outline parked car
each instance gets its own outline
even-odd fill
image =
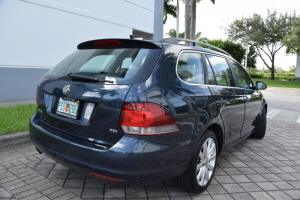
[[[200,43],[218,51],[198,47],[199,42],[169,37],[159,42],[130,39],[103,39],[84,42],[78,45],[78,50],[68,56],[42,78],[37,88],[37,110],[30,120],[30,137],[38,151],[71,168],[78,170],[103,181],[124,186],[134,183],[144,184],[177,178],[179,185],[186,190],[193,193],[200,193],[206,189],[212,180],[216,168],[218,155],[234,145],[250,136],[259,139],[265,136],[267,104],[260,91],[267,88],[266,84],[259,81],[254,84],[251,78],[241,65],[225,52],[215,47]],[[181,40],[192,43],[193,45],[180,44]]]

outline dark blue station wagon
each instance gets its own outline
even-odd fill
[[[192,41],[193,45],[179,44],[180,38],[168,38],[159,42],[129,39],[105,39],[89,41],[79,44],[77,50],[62,61],[42,78],[37,89],[37,110],[30,120],[30,137],[38,151],[71,168],[107,182],[124,186],[135,183],[144,184],[176,178],[180,186],[189,192],[200,193],[207,188],[213,177],[219,154],[249,136],[259,139],[265,136],[267,104],[259,90],[267,88],[266,84],[262,82],[254,83],[243,67],[228,54],[218,48],[206,45],[217,50],[215,51],[199,47],[197,41]]]

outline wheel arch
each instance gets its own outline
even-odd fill
[[[264,107],[267,113],[267,111],[268,105],[266,104],[265,103]]]
[[[224,140],[224,136],[222,127],[218,124],[211,124],[211,125],[206,128],[209,129],[213,131],[216,135],[218,142],[217,140],[218,144],[218,154],[219,156],[222,150]]]
[[[263,96],[262,99],[262,108],[261,109],[265,108],[265,109],[267,113],[268,106],[267,102]]]

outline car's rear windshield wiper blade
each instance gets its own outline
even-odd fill
[[[89,81],[100,82],[104,82],[113,83],[113,81],[107,80],[100,80],[96,78],[83,75],[81,75],[69,73],[68,76],[73,80],[84,80]]]

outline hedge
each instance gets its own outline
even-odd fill
[[[286,80],[291,81],[295,80],[295,73],[275,73],[275,80]],[[271,75],[271,73],[264,73],[264,74],[263,76],[261,72],[252,72],[251,71],[250,76],[253,78],[270,79]]]

